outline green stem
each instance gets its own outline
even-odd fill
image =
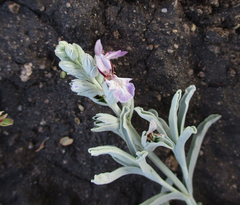
[[[175,175],[159,158],[154,154],[156,153],[150,152],[148,154],[149,159],[162,171],[165,175],[173,181],[173,182],[179,189],[180,190],[186,195],[190,195],[189,194],[186,188],[183,184]]]

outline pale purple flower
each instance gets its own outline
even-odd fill
[[[111,61],[110,63],[110,59],[115,59],[123,56],[128,53],[125,51],[117,50],[119,51],[109,52],[104,55],[103,53],[103,49],[100,38],[96,43],[95,46],[94,51],[95,49],[96,61],[99,72],[105,77],[109,77],[112,76],[113,72],[113,67]]]
[[[109,90],[114,90],[114,94],[113,92],[114,97],[120,101],[121,103],[125,103],[129,101],[129,100],[133,98],[135,90],[135,88],[133,84],[128,82],[132,79],[130,78],[120,78],[113,74],[110,80],[106,79],[106,82],[109,87]]]
[[[119,50],[114,52],[109,52],[104,55],[103,52],[103,48],[100,39],[96,42],[95,47],[96,61],[97,67],[99,71],[105,78],[105,79],[110,91],[113,90],[114,92],[113,94],[116,99],[122,103],[125,103],[132,99],[134,95],[135,89],[134,85],[131,83],[129,83],[131,79],[132,78],[120,78],[113,74],[113,67],[111,61],[110,63],[110,59],[115,59],[123,56],[128,52]]]

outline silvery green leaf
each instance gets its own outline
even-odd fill
[[[113,159],[124,166],[130,166],[139,167],[137,162],[135,158],[126,152],[114,146],[106,145],[108,146],[100,146],[88,149],[88,152],[93,156],[97,156],[105,154],[107,154],[111,155]]]
[[[189,177],[187,166],[185,151],[185,144],[187,140],[188,140],[191,135],[197,133],[197,130],[195,126],[188,127],[187,126],[180,136],[174,149],[173,152],[178,162],[181,167],[183,174],[185,182],[186,185],[190,193],[192,192],[192,186],[190,181],[191,181]]]
[[[179,101],[181,97],[181,90],[178,90],[174,96],[171,103],[171,106],[169,114],[169,125],[172,138],[172,139],[176,145],[178,138],[179,134],[178,133],[177,114],[177,113],[179,105]]]
[[[113,89],[111,92],[109,89],[109,88],[105,82],[103,84],[103,88],[105,96],[105,101],[110,105],[112,105],[118,102],[118,100],[114,97],[113,93],[114,93]]]
[[[161,193],[156,195],[152,197],[140,204],[141,205],[158,205],[162,204],[171,200],[181,200],[185,201],[186,200],[186,196],[180,192],[172,192],[168,193]]]
[[[194,135],[193,136],[189,151],[187,157],[187,164],[189,172],[189,178],[192,179],[194,170],[197,160],[201,146],[203,140],[207,131],[212,124],[221,118],[221,115],[215,114],[213,114],[209,116],[202,122],[201,122],[197,128],[197,133]]]
[[[97,175],[95,175],[93,180],[91,180],[91,182],[97,184],[97,185],[101,185],[110,183],[119,178],[125,175],[131,174],[135,174],[142,175],[142,172],[140,168],[136,167],[121,167],[112,172],[108,172]]]
[[[145,147],[144,146],[144,150],[149,151],[153,151],[158,147],[160,146],[165,147],[169,149],[173,149],[174,147],[172,143],[168,140],[164,138],[164,136],[162,137],[161,136],[157,137],[154,141],[149,142],[148,141]]]
[[[91,129],[91,131],[98,132],[108,131],[112,131],[115,132],[119,130],[119,118],[117,118],[109,114],[101,113],[100,113],[96,115],[92,118],[96,121],[94,123],[95,127]]]
[[[130,153],[134,156],[136,156],[136,153],[137,151],[142,149],[142,146],[140,141],[140,137],[139,135],[136,131],[132,126],[130,121],[129,116],[131,112],[130,108],[124,106],[120,115],[120,132],[124,138],[125,141],[129,149]]]
[[[110,114],[103,113],[99,113],[97,114],[92,118],[95,120],[99,122],[99,121],[103,123],[104,124],[105,124],[119,123],[119,118],[116,117]]]
[[[78,52],[73,45],[69,44],[68,43],[65,47],[65,51],[68,57],[73,61],[75,61],[78,57]]]
[[[55,51],[55,55],[61,60],[69,60],[69,59],[65,51],[65,47],[68,43],[65,41],[59,41],[59,43],[56,47]]]
[[[180,101],[179,107],[178,118],[178,123],[179,133],[181,134],[183,132],[185,121],[187,110],[188,112],[189,103],[193,95],[196,90],[196,87],[193,85],[189,86],[186,90],[185,88],[185,92],[183,96]]]
[[[148,154],[148,152],[144,150],[140,152],[137,152],[136,154],[137,156],[136,160],[138,163],[144,175],[151,180],[156,182],[163,186],[170,191],[175,191],[176,189],[174,188],[162,179],[152,167],[146,162],[146,158]]]
[[[162,134],[172,143],[173,143],[172,140],[163,127],[162,123],[160,122],[156,116],[152,112],[143,110],[143,108],[139,107],[135,107],[135,111],[137,112],[139,116],[146,120],[150,122],[153,120],[155,121],[153,122],[155,122],[157,126],[157,131],[160,133],[158,134]]]
[[[104,82],[104,78],[102,74],[101,75],[99,71],[98,74],[95,78],[100,85],[102,85]]]
[[[77,94],[82,96],[91,97],[91,98],[97,95],[101,95],[102,93],[95,85],[87,81],[78,79],[73,79],[75,80],[72,80],[70,84],[71,86],[72,91],[77,93]]]
[[[80,65],[74,63],[69,61],[60,61],[59,66],[60,68],[66,72],[68,73],[66,74],[72,75],[78,78],[84,80],[82,79],[86,79],[85,74],[82,68],[81,66],[80,68]]]
[[[78,60],[80,64],[82,62],[82,58],[85,53],[82,48],[78,45],[74,43],[73,42],[73,46],[76,50],[78,54]]]
[[[127,102],[126,103],[122,103],[122,107],[127,106],[125,107],[129,107],[131,111],[130,110],[129,116],[129,120],[131,120],[134,109],[134,99],[133,98],[131,99]]]
[[[95,67],[94,59],[90,55],[85,53],[82,57],[82,64],[83,68],[90,78],[93,78],[97,76],[99,72],[98,71],[96,65]]]

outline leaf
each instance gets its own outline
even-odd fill
[[[111,155],[113,159],[124,166],[132,166],[139,167],[138,163],[137,163],[135,158],[126,152],[114,146],[107,145],[105,146],[100,146],[92,148],[89,148],[88,151],[92,156],[97,156],[105,154],[107,154]]]
[[[59,66],[63,71],[67,72],[67,74],[74,76],[82,80],[85,80],[86,78],[83,70],[81,66],[72,62],[68,61],[60,61]]]
[[[221,115],[215,114],[213,114],[209,116],[201,123],[199,125],[197,128],[197,132],[193,137],[190,147],[187,157],[187,164],[189,172],[189,177],[192,182],[192,180],[194,170],[197,160],[201,146],[201,145],[206,133],[211,125],[215,122],[221,118]]]
[[[97,67],[94,64],[94,59],[90,55],[85,53],[82,58],[82,64],[83,68],[90,78],[93,78],[97,76],[99,72],[98,71]]]
[[[105,81],[103,84],[103,88],[105,96],[105,101],[110,105],[112,105],[118,102],[118,101],[114,96],[114,90],[110,91],[108,86],[107,85]]]
[[[45,147],[44,144],[49,138],[48,136],[47,138],[42,141],[44,142],[42,142],[37,150],[34,151],[37,152],[38,152]]]
[[[138,167],[122,167],[117,169],[112,172],[108,172],[99,174],[100,175],[95,175],[93,180],[90,181],[98,185],[108,184],[121,177],[125,175],[132,174],[134,174],[143,175],[141,169]]]
[[[0,123],[0,126],[9,126],[13,124],[13,120],[9,118],[7,118],[3,119]]]
[[[70,86],[71,84],[71,89],[72,91],[77,93],[79,95],[87,97],[93,97],[97,95],[101,95],[102,93],[102,91],[101,91],[95,86],[96,85],[85,80],[75,79],[71,81]]]
[[[185,92],[183,96],[180,101],[178,117],[178,123],[179,133],[181,134],[183,132],[185,123],[186,114],[188,110],[189,104],[190,101],[193,95],[196,90],[196,87],[193,85],[189,86],[186,90],[185,88]]]
[[[164,126],[162,124],[155,115],[156,114],[152,113],[152,109],[151,111],[146,111],[142,109],[144,108],[139,107],[135,107],[135,109],[134,109],[138,114],[141,117],[146,120],[150,122],[153,120],[155,121],[153,122],[155,122],[157,126],[157,132],[158,130],[159,134],[163,134],[172,144],[174,142],[170,139],[173,138],[167,134],[167,131],[165,131]]]
[[[181,97],[181,90],[178,90],[174,96],[171,103],[171,107],[169,113],[169,125],[172,138],[172,139],[176,145],[178,138],[179,134],[178,132],[177,115],[178,108],[179,104],[179,101]]]
[[[73,45],[69,44],[68,43],[65,47],[65,51],[68,57],[73,61],[75,61],[78,57],[78,52]]]
[[[69,136],[66,136],[60,139],[60,144],[63,146],[67,146],[72,144],[73,143],[73,139],[68,137]]]

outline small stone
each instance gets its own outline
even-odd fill
[[[71,7],[71,5],[68,1],[68,3],[66,3],[66,7],[69,8]]]
[[[198,73],[198,75],[199,77],[204,78],[205,77],[205,73],[201,71]]]
[[[64,136],[66,137],[61,138],[60,143],[62,146],[67,146],[72,144],[73,143],[73,139],[68,137],[69,136]]]
[[[63,160],[63,164],[67,164],[69,162],[67,160]]]
[[[177,33],[177,30],[175,29],[171,31],[175,34]]]
[[[194,24],[192,24],[191,29],[191,30],[193,33],[196,29],[196,25]]]
[[[209,0],[209,2],[210,4],[216,6],[214,7],[219,7],[219,0]]]
[[[115,30],[113,33],[114,38],[119,39],[121,36],[118,30]]]
[[[174,44],[174,48],[178,49],[180,47],[176,44]]]
[[[172,49],[168,49],[167,51],[170,55],[171,54],[174,52]]]
[[[29,64],[24,64],[24,66],[22,68],[20,77],[23,82],[27,82],[25,81],[29,80],[30,76],[32,73],[32,65],[33,67],[32,63],[27,63]]]
[[[20,105],[17,107],[18,111],[22,111],[22,105]]]
[[[28,149],[33,149],[34,146],[32,142],[30,142],[28,146]]]
[[[42,121],[41,120],[40,125],[46,125],[46,122],[43,118]]]
[[[80,119],[79,118],[75,118],[74,120],[77,125],[81,124],[80,123]]]
[[[153,50],[153,45],[151,45],[153,44],[149,45],[145,48],[148,50]]]
[[[79,103],[78,107],[80,111],[84,111],[84,107],[80,104]]]
[[[163,13],[167,13],[168,9],[167,11],[167,8],[164,8],[160,11]]]
[[[197,13],[201,15],[202,13],[203,15],[203,11],[201,9],[197,9]]]
[[[65,71],[61,71],[60,76],[60,78],[64,79],[66,76],[66,72]]]
[[[45,99],[47,100],[44,100],[44,103],[48,104],[49,103],[49,99]]]
[[[20,6],[19,4],[15,3],[9,5],[9,9],[12,13],[17,14],[19,10]]]

